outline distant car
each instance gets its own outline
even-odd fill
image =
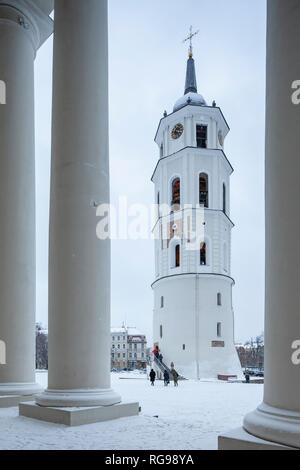
[[[264,377],[264,371],[257,371],[256,376],[259,377]]]
[[[117,372],[117,369],[116,368],[112,368],[111,371],[112,372]]]

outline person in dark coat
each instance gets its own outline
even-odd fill
[[[162,354],[159,354],[159,360],[162,364],[163,358]]]
[[[169,382],[169,374],[166,369],[164,372],[164,385],[167,386],[168,386]]]
[[[246,383],[250,383],[250,377],[248,369],[246,369],[245,373],[245,377]]]
[[[154,386],[156,375],[155,371],[152,369],[151,368],[150,375],[149,373],[150,377],[151,385]]]

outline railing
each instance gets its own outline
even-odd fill
[[[171,369],[162,361],[161,361],[155,357],[154,358],[154,363],[162,373],[162,375],[165,371],[166,370],[168,372],[170,381],[174,380],[173,379],[173,374]],[[183,376],[179,375],[178,378],[178,380],[186,380]]]

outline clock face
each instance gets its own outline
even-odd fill
[[[224,141],[223,135],[221,129],[218,133],[218,137],[220,145],[223,147]]]
[[[177,139],[181,137],[183,133],[184,129],[183,125],[179,123],[175,125],[172,131],[171,135],[173,139]]]

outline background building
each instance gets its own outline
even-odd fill
[[[111,328],[111,367],[119,369],[129,368],[138,369],[145,369],[147,362],[147,345],[146,336],[141,333],[134,327],[129,327],[123,326],[119,328]]]

